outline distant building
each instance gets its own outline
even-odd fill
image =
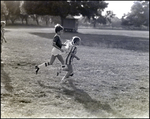
[[[64,26],[64,31],[66,31],[77,32],[78,28],[78,19],[75,18],[71,16],[67,16],[67,17],[63,19],[62,24],[63,28]]]

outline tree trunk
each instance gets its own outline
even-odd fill
[[[38,17],[40,16],[36,15],[36,21],[38,26],[39,24],[39,22]]]
[[[10,16],[6,15],[5,14],[6,26],[8,23],[8,17]]]
[[[94,16],[92,16],[93,20],[93,26],[95,29],[96,25],[96,18],[95,20]]]
[[[46,19],[46,26],[48,26],[48,19]]]
[[[19,16],[22,22],[23,25],[23,21],[24,19],[22,14],[19,15]]]
[[[14,24],[16,19],[17,19],[18,16],[15,16],[15,15],[10,18],[10,19],[12,23],[13,24]]]
[[[96,26],[96,21],[94,20],[93,25],[94,29]]]
[[[24,19],[26,20],[26,25],[28,25],[28,18]]]
[[[11,19],[12,24],[14,24],[15,20],[13,19]]]
[[[64,17],[61,17],[61,24],[63,27],[63,21]]]
[[[46,25],[47,26],[48,26],[49,18],[48,16],[45,17]]]
[[[24,18],[26,22],[26,25],[28,25],[28,15],[26,14]]]
[[[25,19],[21,18],[22,22],[22,24],[24,24],[23,21]]]

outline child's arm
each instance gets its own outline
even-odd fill
[[[78,58],[73,52],[72,55],[72,56],[76,58],[78,60],[80,60],[79,56]]]
[[[70,54],[78,60],[80,60],[80,58],[76,56],[77,51],[77,47],[75,47],[74,51]]]
[[[62,46],[66,46],[66,44],[62,43]]]
[[[80,58],[75,55],[74,57],[78,60],[80,60]]]

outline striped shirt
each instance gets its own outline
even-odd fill
[[[72,46],[67,56],[66,60],[65,64],[66,62],[66,65],[71,65],[71,63],[73,60],[74,56],[72,56],[72,54],[76,54],[77,52],[77,47],[73,46]]]

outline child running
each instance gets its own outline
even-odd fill
[[[64,28],[59,24],[58,24],[56,25],[55,26],[55,33],[56,33],[53,39],[53,47],[51,53],[51,57],[50,62],[46,62],[41,64],[37,66],[35,66],[36,70],[36,74],[37,74],[39,70],[42,66],[46,66],[51,65],[53,64],[56,58],[56,56],[61,63],[63,68],[64,66],[65,68],[64,64],[64,60],[62,56],[62,52],[64,52],[64,49],[63,51],[62,46],[64,46],[66,45],[62,43],[60,35],[62,34]]]
[[[79,45],[81,41],[81,40],[78,36],[74,36],[72,39],[71,43],[70,44],[69,52],[66,58],[65,63],[67,67],[62,69],[63,71],[67,71],[66,75],[63,77],[60,83],[62,84],[65,83],[70,76],[73,76],[74,72],[73,74],[73,70],[72,63],[74,58],[77,58],[75,59],[80,60],[80,58],[76,56],[77,50],[77,45]]]
[[[6,25],[5,21],[1,21],[1,54],[2,52],[2,45],[5,40],[5,44],[7,42],[5,36],[5,25]],[[1,63],[3,63],[2,60],[1,58]]]
[[[4,40],[6,44],[6,41],[7,43],[5,36],[5,25],[6,25],[5,21],[1,21],[1,53],[2,51],[2,44]]]

